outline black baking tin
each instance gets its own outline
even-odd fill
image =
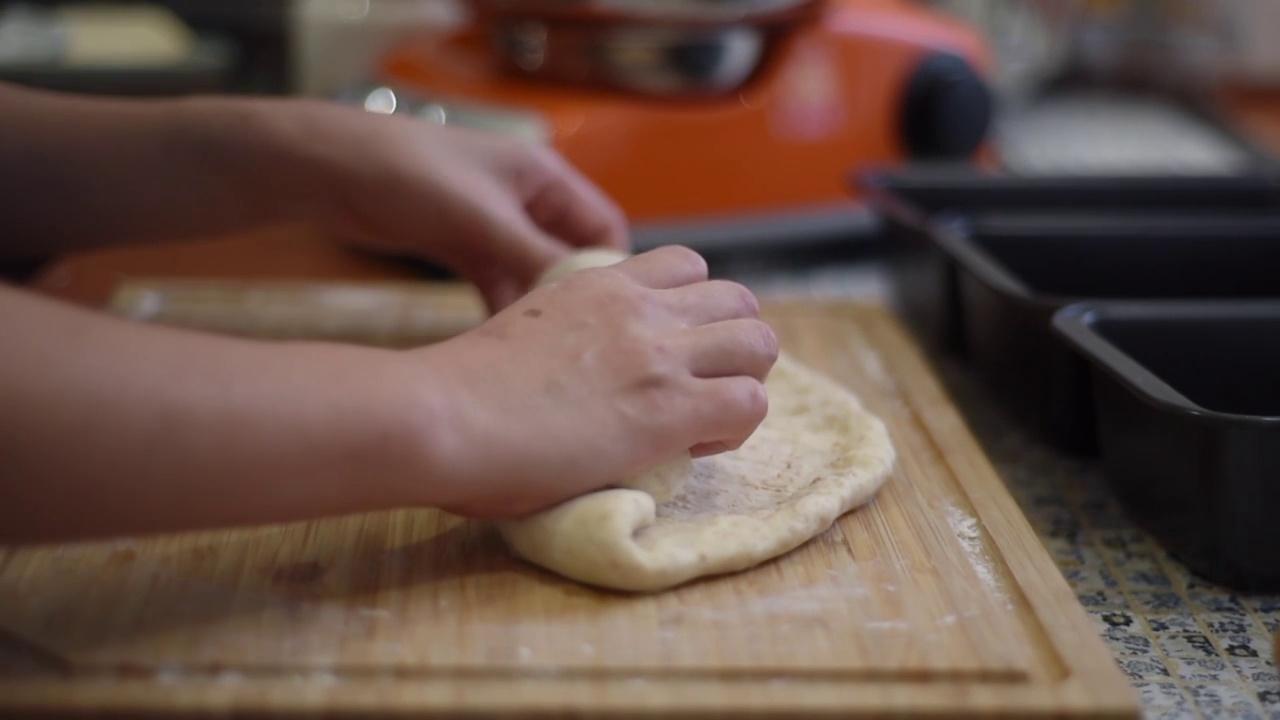
[[[1171,215],[1147,217],[1106,215],[994,214],[936,225],[932,238],[955,267],[962,326],[969,361],[1014,415],[1059,450],[1084,456],[1096,451],[1096,434],[1087,371],[1082,361],[1051,332],[1051,316],[1064,306],[1089,299],[1237,299],[1280,298],[1280,214],[1269,215]]]
[[[1280,591],[1280,524],[1274,517],[1280,505],[1280,301],[1259,302],[1095,302],[1072,305],[1057,312],[1052,323],[1057,333],[1090,364],[1105,475],[1128,512],[1174,556],[1205,579],[1246,591]]]
[[[974,167],[949,165],[912,166],[891,172],[875,172],[859,176],[856,182],[883,221],[896,308],[927,347],[964,357],[967,353],[960,296],[954,265],[933,241],[935,223],[1004,211],[1051,212],[1085,214],[1094,212],[1142,217],[1174,211],[1181,214],[1280,211],[1280,174],[1265,170],[1232,176],[1030,177],[981,171]]]

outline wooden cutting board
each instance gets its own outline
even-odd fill
[[[305,713],[527,717],[570,712],[595,716],[900,716],[1139,717],[1137,700],[1087,617],[913,344],[888,312],[872,306],[794,301],[765,308],[787,351],[854,389],[888,423],[900,457],[896,472],[875,500],[805,547],[757,569],[651,596],[612,595],[564,581],[511,558],[489,528],[430,510],[401,511],[286,526],[17,550],[0,554],[0,709],[105,708],[136,713],[241,712],[270,717]],[[468,328],[482,318],[476,298],[465,290],[414,285],[329,286],[141,283],[124,288],[112,307],[131,318],[267,337],[323,337],[394,345],[431,341]]]

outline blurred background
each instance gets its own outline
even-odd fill
[[[0,80],[80,92],[157,96],[193,93],[230,93],[327,97],[378,112],[412,113],[426,122],[467,125],[552,143],[617,198],[635,221],[639,247],[681,241],[713,255],[744,258],[758,251],[796,257],[798,248],[859,252],[879,237],[877,217],[862,200],[855,177],[864,171],[907,165],[979,165],[1017,174],[1231,174],[1269,162],[1280,138],[1280,4],[1272,0],[283,0],[155,0],[143,2],[0,0]]]

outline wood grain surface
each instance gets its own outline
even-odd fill
[[[1090,622],[911,341],[888,312],[868,305],[794,302],[765,308],[787,351],[853,389],[889,426],[900,457],[896,472],[876,499],[803,548],[753,570],[646,597],[589,590],[514,560],[488,527],[430,510],[409,510],[283,526],[13,550],[0,554],[0,710],[67,712],[90,709],[163,716],[229,714],[266,717],[307,715],[543,717],[566,713],[592,716],[913,717],[1138,717],[1138,702]],[[122,289],[112,308],[136,319],[259,336],[312,336],[395,345],[440,339],[480,321],[479,303],[465,291],[416,284],[336,285],[147,282],[144,278]]]

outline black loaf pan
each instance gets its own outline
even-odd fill
[[[1149,530],[1168,551],[1205,579],[1244,591],[1280,591],[1280,524],[1274,517],[1280,502],[1280,301],[1263,302],[1155,303],[1084,303],[1063,309],[1053,318],[1056,331],[1091,363],[1104,473],[1133,519]]]
[[[1229,176],[1027,177],[983,171],[968,165],[913,165],[897,171],[871,173],[858,177],[854,183],[865,192],[869,205],[882,218],[888,247],[887,256],[897,309],[926,347],[964,357],[967,353],[955,266],[932,240],[935,223],[1005,211],[1088,212],[1142,216],[1172,212],[1186,214],[1273,210],[1280,214],[1280,175],[1265,171]]]
[[[970,362],[1016,419],[1033,430],[1056,449],[1078,455],[1093,455],[1098,447],[1087,367],[1052,331],[1052,315],[1064,306],[1086,300],[1139,299],[1280,299],[1280,211],[1273,214],[1154,216],[992,214],[936,227],[935,242],[956,265],[963,328]]]

